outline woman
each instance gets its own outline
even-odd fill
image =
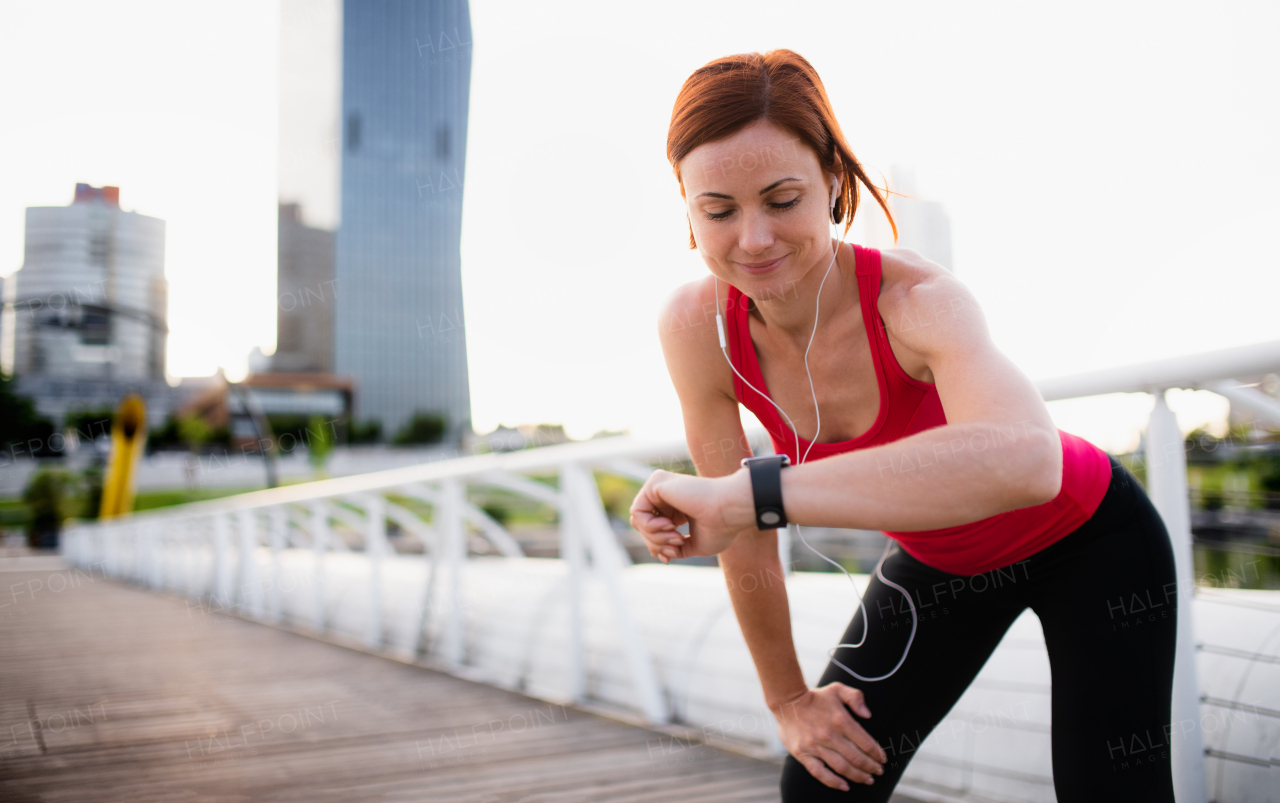
[[[789,50],[721,58],[694,72],[678,95],[669,129],[668,154],[686,201],[692,241],[712,275],[676,290],[664,310],[660,336],[699,478],[657,471],[636,497],[631,521],[660,560],[719,553],[734,608],[788,756],[781,779],[784,801],[887,800],[916,748],[959,698],[1019,613],[1031,606],[1042,622],[1052,669],[1052,743],[1058,800],[1173,801],[1168,751],[1119,766],[1135,735],[1169,734],[1177,591],[1171,545],[1159,516],[1131,474],[1093,444],[1056,429],[1035,386],[992,344],[975,297],[944,269],[910,251],[865,249],[832,239],[829,224],[852,220],[863,187],[888,215],[884,196],[869,182],[841,133],[820,80],[809,63]],[[895,546],[874,577],[817,688],[806,686],[793,648],[785,588],[780,583],[746,593],[733,577],[780,570],[775,523],[883,530]],[[791,465],[739,466],[749,453],[737,405],[753,410]],[[1169,615],[1148,628],[1117,627],[1131,593],[1162,604]]]

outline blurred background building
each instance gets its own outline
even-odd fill
[[[165,381],[167,322],[167,285],[164,273],[165,221],[121,209],[119,187],[98,187],[77,183],[73,203],[64,207],[29,207],[26,211],[24,263],[12,280],[10,307],[14,316],[14,372],[20,392],[34,399],[39,413],[60,422],[72,410],[115,406],[127,391],[138,391],[147,398],[151,420],[160,421],[168,410],[169,388]]]
[[[954,272],[950,218],[943,203],[922,197],[915,169],[895,163],[890,169],[889,188],[891,192],[889,202],[898,230],[898,239],[895,247],[892,230],[873,202],[867,205],[866,240],[870,246],[883,249],[897,247],[911,249]]]
[[[330,373],[333,369],[333,336],[336,287],[334,276],[334,232],[309,226],[303,222],[299,203],[280,203],[279,208],[277,302],[277,348],[270,362],[272,370]]]
[[[401,0],[384,3],[350,2],[344,4],[342,26],[342,75],[341,220],[336,237],[336,314],[334,320],[334,371],[355,379],[357,419],[378,421],[387,435],[403,430],[418,413],[443,417],[446,440],[457,442],[470,428],[470,401],[461,282],[460,236],[470,80],[471,30],[467,0]]]

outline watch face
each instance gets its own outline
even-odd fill
[[[762,522],[768,525],[775,525],[780,522],[781,518],[777,512],[773,511],[765,511],[760,514],[760,518]]]

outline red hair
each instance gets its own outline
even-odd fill
[[[859,183],[866,188],[884,212],[897,238],[897,229],[883,192],[871,183],[844,138],[820,78],[810,63],[792,50],[780,49],[763,53],[738,54],[717,59],[696,70],[684,83],[674,105],[668,133],[667,155],[684,195],[679,163],[690,152],[701,145],[729,137],[761,119],[794,133],[813,150],[824,172],[843,177],[834,212],[835,223],[844,220],[847,233],[859,203]],[[696,247],[690,222],[690,248]]]

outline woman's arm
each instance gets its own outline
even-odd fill
[[[846,703],[863,716],[871,716],[857,690],[838,683],[813,691],[805,683],[794,648],[783,569],[778,552],[776,531],[756,531],[753,517],[719,555],[734,611],[759,676],[767,704],[780,723],[779,734],[788,750],[829,786],[847,788],[821,761],[858,783],[882,772],[883,751],[842,705]],[[704,286],[689,285],[677,292],[664,312],[660,333],[668,368],[681,402],[688,445],[700,476],[719,477],[735,473],[742,458],[752,456],[741,426],[730,370],[719,349],[714,323],[714,301]]]
[[[733,393],[732,375],[720,351],[714,323],[702,326],[700,317],[690,318],[689,309],[701,310],[705,288],[695,284],[682,287],[669,302],[660,322],[660,337],[668,369],[680,400],[688,446],[700,477],[722,477],[736,472],[742,459],[751,456]],[[767,703],[772,706],[807,690],[793,647],[785,586],[779,581],[783,576],[775,531],[756,531],[753,520],[736,533],[732,544],[722,552],[720,560],[734,609],[759,673]],[[754,575],[759,582],[745,581],[746,575]]]
[[[782,471],[783,495],[788,520],[804,525],[897,531],[937,529],[971,522],[1010,510],[1042,504],[1054,498],[1060,490],[1062,463],[1060,437],[1036,388],[992,343],[981,311],[969,291],[946,272],[912,255],[888,257],[885,261],[906,260],[894,266],[902,276],[882,292],[880,307],[889,334],[907,351],[922,358],[932,373],[949,423],[884,445],[838,455]],[[637,528],[666,558],[717,553],[745,525],[755,520],[747,471],[741,470],[713,482],[657,473],[637,497]],[[690,520],[692,536],[682,539],[673,529]]]

